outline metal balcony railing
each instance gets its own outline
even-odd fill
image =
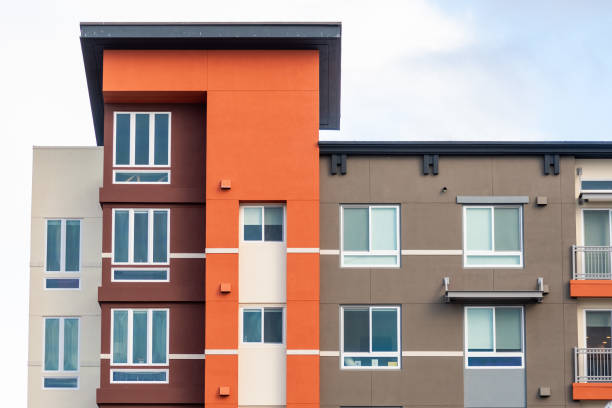
[[[612,382],[612,349],[608,348],[574,348],[575,383],[605,383]]]
[[[580,246],[573,245],[572,250],[573,280],[612,280],[612,246]]]

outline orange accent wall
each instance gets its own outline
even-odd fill
[[[572,390],[573,388],[573,400],[612,400],[612,383],[573,383]]]
[[[608,280],[570,280],[570,296],[575,297],[591,297],[589,298],[597,297],[601,298],[612,297],[612,281]]]

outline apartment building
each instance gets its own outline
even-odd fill
[[[81,40],[98,149],[35,149],[33,178],[30,361],[30,406],[162,407],[559,407],[601,407],[612,398],[612,277],[611,273],[612,143],[379,142],[318,142],[319,129],[339,129],[341,24],[112,24],[82,23]]]

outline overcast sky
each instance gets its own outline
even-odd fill
[[[278,0],[169,1],[148,0],[13,1],[4,5],[0,14],[0,130],[5,147],[0,150],[4,184],[2,206],[4,234],[0,234],[0,253],[5,269],[0,287],[0,302],[5,313],[0,343],[5,369],[0,371],[0,387],[6,405],[11,400],[13,406],[26,406],[27,312],[32,145],[93,145],[95,141],[79,41],[79,21],[339,21],[343,22],[341,132],[321,132],[321,140],[365,140],[612,140],[612,1],[410,1],[296,1]]]

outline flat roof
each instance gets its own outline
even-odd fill
[[[102,57],[104,49],[165,49],[315,49],[319,51],[319,57],[320,129],[338,130],[340,125],[341,22],[281,23],[269,22],[247,23],[134,23],[82,22],[80,26],[81,33],[80,37],[97,145],[103,145],[103,112],[104,104],[102,92]]]

